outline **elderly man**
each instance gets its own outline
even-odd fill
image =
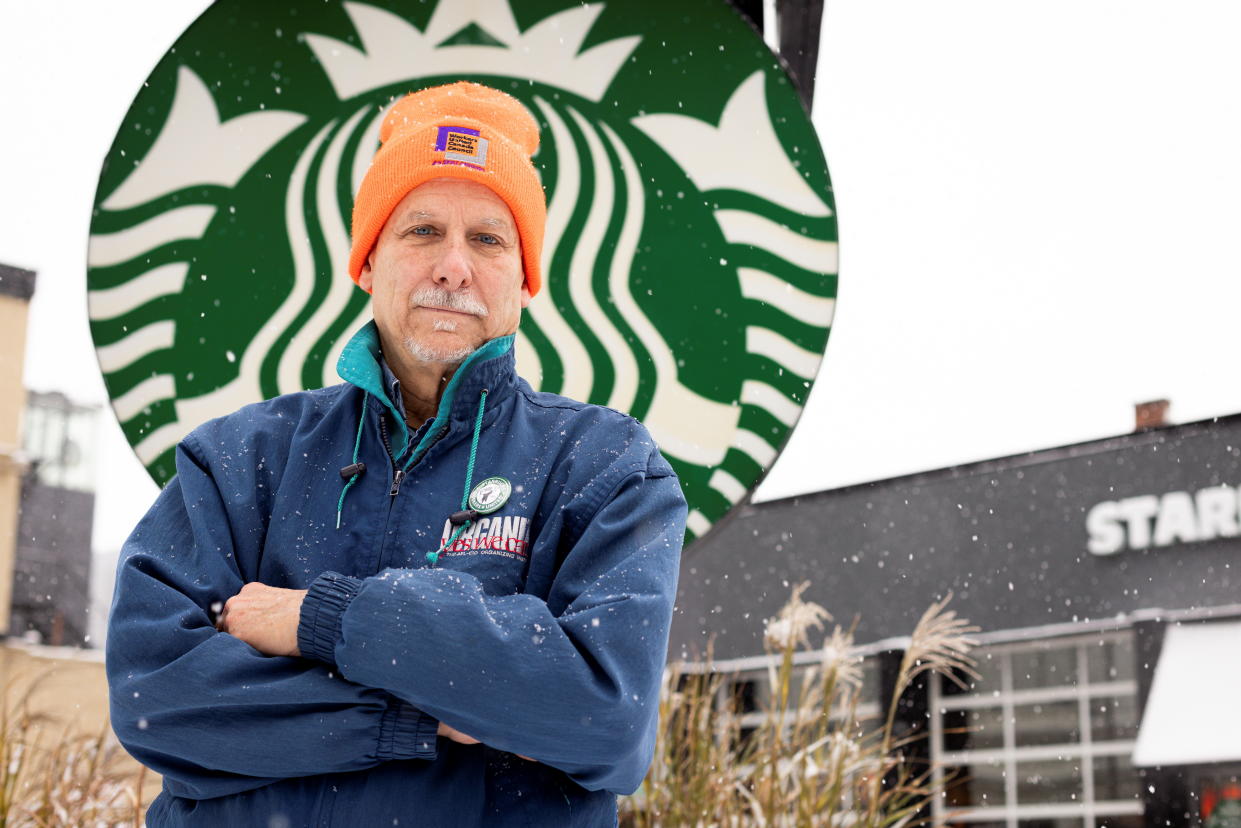
[[[177,474],[126,543],[119,565],[107,650],[113,727],[130,753],[163,775],[165,788],[147,812],[150,826],[615,825],[617,794],[636,790],[650,762],[686,506],[674,473],[639,422],[614,411],[535,391],[514,373],[513,341],[522,310],[538,291],[546,203],[530,157],[538,147],[537,125],[518,101],[489,87],[460,83],[408,95],[393,108],[380,130],[382,145],[355,198],[350,274],[373,298],[374,318],[344,348],[338,368],[343,384],[259,402],[197,428],[177,447]]]

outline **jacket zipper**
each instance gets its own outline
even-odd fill
[[[391,448],[386,426],[386,414],[381,411],[379,416],[381,437],[383,444],[395,471],[392,486],[390,490],[390,496],[395,497],[398,493],[400,484],[404,477],[404,470],[397,466]]]
[[[380,428],[382,441],[395,470],[392,485],[389,492],[390,498],[398,495],[401,484],[407,475],[407,470],[415,464],[443,437],[447,430],[446,426],[441,429],[422,452],[408,461],[403,468],[398,466],[392,452],[386,427],[386,415],[380,412]]]
[[[447,431],[447,425],[438,432],[422,452],[412,457],[408,460],[403,468],[398,469],[394,477],[392,488],[390,490],[390,496],[395,497],[399,492],[400,485],[407,475],[407,470],[412,467],[424,457],[430,450],[444,435]]]

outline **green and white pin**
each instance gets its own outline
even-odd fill
[[[498,510],[506,503],[510,496],[512,488],[510,482],[502,477],[495,476],[487,478],[478,484],[472,491],[467,502],[470,508],[481,514],[489,514]]]

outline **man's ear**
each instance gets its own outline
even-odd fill
[[[374,252],[374,248],[372,248],[361,268],[357,284],[369,294],[373,292],[373,272],[372,272]]]
[[[520,305],[523,309],[529,306],[532,300],[532,295],[529,289],[528,282],[523,281],[521,292],[521,298]]]

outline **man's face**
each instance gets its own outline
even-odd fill
[[[517,226],[506,203],[485,185],[468,180],[441,178],[427,181],[407,194],[390,215],[362,269],[358,284],[372,292],[374,317],[386,347],[398,345],[419,361],[457,364],[485,341],[514,332],[531,297],[524,280]]]

